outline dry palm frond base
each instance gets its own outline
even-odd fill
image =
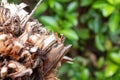
[[[18,5],[14,4],[9,4],[6,0],[2,0],[0,4],[0,80],[57,80],[56,73],[58,69],[58,68],[61,64],[61,61],[66,58],[64,58],[65,55],[69,50],[71,46],[71,45],[64,46],[64,41],[65,39],[63,35],[59,35],[54,33],[51,33],[44,28],[37,20],[30,18],[29,20],[28,18],[30,14],[23,9],[23,8],[27,6],[26,4],[22,3]],[[27,18],[28,20],[28,21],[26,20]]]

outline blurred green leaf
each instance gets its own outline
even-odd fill
[[[110,59],[115,62],[115,63],[120,64],[120,52],[116,53],[117,52],[111,52],[109,55]]]
[[[39,17],[39,15],[46,11],[48,7],[46,3],[42,2],[44,3],[41,3],[41,4],[36,10],[34,14],[35,17]]]
[[[95,38],[95,44],[98,50],[103,51],[105,51],[105,44],[104,46],[105,37],[102,35],[96,35]]]
[[[88,79],[90,74],[89,75],[89,70],[86,68],[82,70],[81,73],[81,79],[83,80],[87,80]]]
[[[107,65],[107,66],[105,70],[105,75],[106,77],[110,77],[115,74],[116,70],[117,71],[119,67],[118,66],[114,64],[109,62]]]
[[[101,10],[104,17],[107,17],[113,13],[115,9],[115,7],[107,3],[103,0],[99,0],[95,2],[92,7],[96,9],[100,9]]]
[[[75,11],[78,7],[78,2],[76,1],[74,1],[70,3],[67,8],[67,12],[71,12]]]
[[[115,32],[118,28],[120,23],[120,14],[118,13],[114,13],[111,17],[110,15],[109,22],[109,27],[111,32]]]
[[[113,33],[109,31],[111,41],[116,44],[117,44],[117,43],[120,39],[119,34],[120,36],[120,28],[119,28]]]
[[[95,74],[96,78],[100,80],[106,80],[103,72],[101,71],[96,71]]]
[[[60,32],[66,36],[68,38],[72,40],[76,40],[75,41],[79,39],[78,35],[77,34],[74,30],[70,29],[65,29],[67,30],[61,30]]]
[[[75,74],[73,70],[70,70],[68,74],[69,77],[76,75]]]
[[[80,19],[81,24],[82,23],[85,23],[89,20],[90,16],[89,14],[83,14]]]
[[[77,26],[78,22],[77,18],[78,16],[78,14],[76,13],[70,13],[72,14],[66,13],[65,16],[67,20],[73,24],[73,26]]]
[[[102,27],[102,24],[100,28],[100,33],[106,33],[108,30],[108,24],[106,23],[105,24],[104,23]],[[101,23],[102,23],[102,22],[101,21]]]
[[[107,0],[110,4],[114,4],[114,0]]]
[[[49,4],[50,8],[53,8],[55,4],[55,0],[47,0],[48,4]]]
[[[63,7],[60,3],[56,2],[55,1],[55,5],[53,9],[53,10],[57,12],[56,13],[59,15],[62,15],[63,14],[63,10],[64,8]]]
[[[56,0],[56,1],[64,3],[72,1],[73,0]]]
[[[103,16],[107,17],[113,13],[115,9],[114,7],[110,5],[107,5],[101,9],[103,14]]]
[[[120,3],[120,0],[114,0],[117,2],[115,3]]]
[[[116,4],[120,4],[120,0],[115,0],[116,2]]]
[[[93,30],[95,33],[99,33],[100,31],[101,24],[100,23],[100,19],[96,17],[97,18],[89,20],[88,25],[89,29]]]
[[[99,34],[104,33],[106,32],[108,28],[108,24],[106,23],[101,22],[104,20],[101,19],[101,15],[100,15],[93,9],[91,9],[87,12],[89,13],[84,14],[81,18],[82,23],[86,23],[84,22],[86,21],[87,24],[89,29],[93,31],[95,32],[93,33],[101,33]],[[84,19],[85,21],[83,21]]]
[[[106,0],[111,4],[116,5],[120,3],[120,0]]]
[[[94,25],[94,20],[92,18],[88,23],[88,25],[89,29],[94,30],[92,31],[99,32],[95,30]]]
[[[47,16],[43,16],[39,18],[40,22],[44,24],[45,26],[50,27],[48,28],[56,31],[60,30],[59,29],[57,22],[53,17]]]
[[[93,2],[95,3],[91,6],[96,9],[100,9],[107,5],[106,1],[104,0],[98,0],[95,2]]]
[[[112,49],[112,44],[111,40],[106,40],[105,43],[105,47],[107,51],[108,49],[108,51]]]
[[[98,68],[102,68],[102,65],[103,67],[105,60],[104,62],[104,57],[100,57],[97,62],[97,66]]]
[[[86,40],[90,37],[89,30],[87,29],[80,29],[79,32],[79,38],[82,39]]]
[[[80,0],[80,5],[82,6],[86,6],[90,5],[93,1],[94,0]]]
[[[59,74],[67,73],[66,72],[66,71],[69,67],[70,65],[71,67],[71,63],[69,66],[66,62],[65,65],[64,63],[62,67],[60,67]]]
[[[61,23],[65,25],[64,26],[63,28],[69,28],[73,27],[73,24],[69,21],[66,20]]]

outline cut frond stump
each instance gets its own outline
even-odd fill
[[[0,4],[0,80],[58,80],[56,76],[56,73],[65,55],[70,49],[71,45],[64,46],[64,39],[65,39],[63,35],[59,36],[57,34],[53,33],[51,33],[47,30],[36,20],[31,18],[32,15],[35,10],[36,9],[33,10],[31,14],[30,14],[22,8],[25,8],[27,5],[23,3],[19,4],[20,5],[12,4],[8,3],[6,0],[2,0]]]

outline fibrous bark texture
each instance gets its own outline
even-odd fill
[[[51,33],[44,28],[38,21],[32,18],[30,18],[25,24],[26,19],[28,19],[29,15],[30,14],[23,9],[24,8],[28,5],[22,3],[18,5],[14,4],[9,4],[6,0],[2,0],[1,4],[0,5],[0,80],[57,80],[56,73],[58,69],[58,68],[61,64],[61,61],[67,58],[64,58],[65,55],[69,50],[71,46],[72,45],[69,45],[65,46],[64,43],[65,38],[63,35],[59,35],[56,33]]]

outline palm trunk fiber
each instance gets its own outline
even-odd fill
[[[20,5],[14,4],[9,4],[6,0],[2,0],[0,4],[0,80],[58,80],[56,76],[56,71],[57,73],[58,68],[61,64],[61,62],[65,55],[69,50],[71,46],[71,45],[64,46],[64,39],[65,39],[63,35],[59,35],[56,33],[51,33],[47,30],[36,20],[31,18],[31,15],[26,11],[22,8],[25,8],[27,5],[23,3],[19,4]]]

